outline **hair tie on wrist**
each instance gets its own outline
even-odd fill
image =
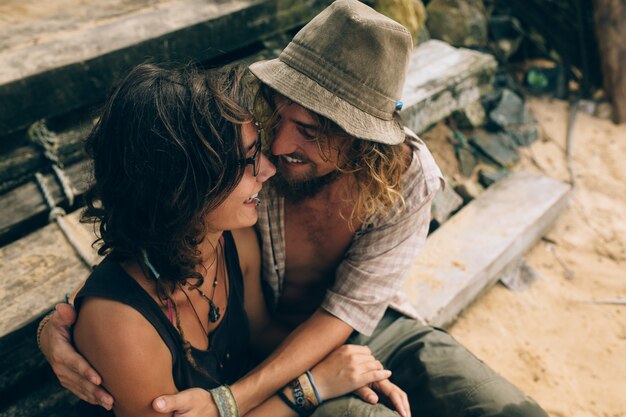
[[[323,401],[320,396],[313,377],[310,371],[306,370],[306,374],[309,380],[314,393],[317,400],[318,404],[319,405],[323,403]]]

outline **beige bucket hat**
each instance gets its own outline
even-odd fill
[[[411,35],[402,25],[384,16],[356,0],[338,0],[321,12],[299,31],[277,59],[255,63],[250,66],[250,71],[264,83],[286,97],[308,109],[333,121],[350,134],[358,138],[388,144],[398,144],[404,141],[405,135],[398,112],[402,106],[401,95],[408,67],[412,45]]]

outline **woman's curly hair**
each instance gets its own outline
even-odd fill
[[[144,250],[161,276],[157,283],[157,291],[161,297],[169,296],[177,284],[196,277],[202,284],[202,276],[194,270],[201,263],[197,246],[207,232],[206,215],[223,201],[240,181],[244,168],[239,162],[245,153],[241,139],[241,125],[251,119],[248,102],[249,98],[241,83],[243,69],[236,67],[219,70],[200,70],[193,66],[173,67],[151,64],[142,64],[134,68],[117,86],[105,104],[99,120],[87,139],[86,148],[93,161],[93,185],[87,195],[87,206],[82,219],[99,225],[98,253],[119,261],[134,259],[144,267],[142,255]]]

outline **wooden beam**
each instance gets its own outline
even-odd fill
[[[102,100],[115,81],[133,66],[148,59],[159,61],[206,61],[251,44],[259,40],[304,24],[329,4],[331,0],[313,0],[305,2],[297,0],[252,0],[230,1],[183,0],[174,2],[165,2],[138,12],[103,20],[95,24],[83,25],[71,32],[46,37],[38,42],[29,42],[0,52],[0,122],[0,136],[27,126],[38,119],[60,115],[81,107],[92,105]]]
[[[522,172],[516,172],[491,187],[430,235],[422,251],[409,273],[404,290],[421,316],[432,325],[447,326],[484,291],[497,281],[501,272],[514,260],[522,255],[544,235],[567,205],[570,186],[548,177]]]
[[[623,70],[626,66],[626,46],[624,42],[626,38],[626,3],[622,0],[593,0],[596,37],[598,41],[603,78],[604,90],[610,98],[613,105],[613,120],[617,123],[626,123],[626,77]]]
[[[493,77],[498,64],[491,55],[463,48],[455,48],[444,42],[437,40],[431,40],[419,45],[412,54],[409,71],[402,95],[404,106],[401,114],[406,125],[417,133],[422,133],[434,124],[456,111],[464,108],[477,100],[485,93],[491,90]]]

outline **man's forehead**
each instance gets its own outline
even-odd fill
[[[319,120],[320,116],[308,109],[286,97],[277,93],[274,98],[275,102],[279,110],[288,110],[290,116],[296,118],[291,121],[309,128],[315,128],[319,127]]]

